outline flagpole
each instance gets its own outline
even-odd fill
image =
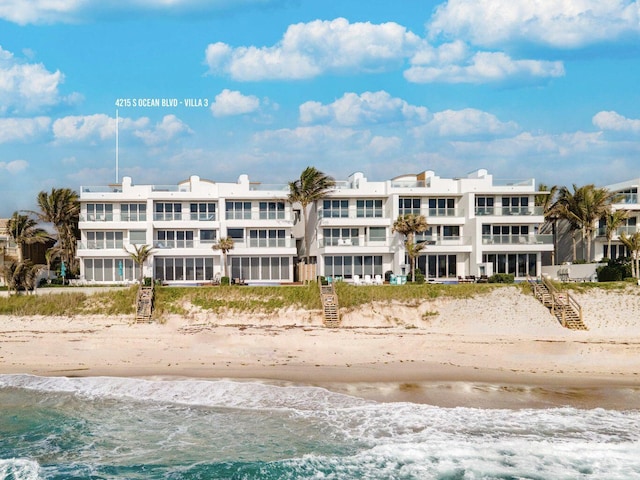
[[[115,138],[116,142],[115,151],[115,181],[117,185],[119,178],[119,170],[118,172],[119,166],[119,120],[118,109],[116,109],[116,117]]]

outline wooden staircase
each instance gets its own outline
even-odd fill
[[[560,292],[555,287],[546,277],[543,277],[541,283],[534,279],[528,278],[529,285],[531,286],[534,296],[544,305],[550,309],[550,313],[555,316],[563,327],[574,330],[588,330],[583,321],[582,306],[567,292]]]
[[[136,301],[136,316],[135,318],[137,323],[150,323],[152,318],[154,297],[154,292],[153,287],[140,286],[138,290]]]
[[[320,287],[320,294],[323,307],[324,321],[324,326],[331,328],[336,328],[340,326],[340,324],[338,300],[333,283],[331,283],[324,285],[321,282]]]

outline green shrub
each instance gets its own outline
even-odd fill
[[[610,260],[606,266],[598,267],[596,270],[599,282],[604,282],[621,281],[626,278],[631,277],[631,263],[626,259],[618,259],[614,260]]]
[[[514,274],[498,273],[493,275],[488,279],[489,284],[490,283],[505,283],[509,284],[514,283]]]
[[[425,276],[419,268],[416,268],[415,273],[415,283],[418,284],[424,284],[425,282]]]
[[[226,276],[222,276],[220,280],[220,285],[230,285],[230,277]]]

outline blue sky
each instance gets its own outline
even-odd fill
[[[536,178],[538,182],[563,185],[593,183],[601,185],[640,177],[640,3],[632,0],[398,0],[127,0],[1,0],[0,13],[0,217],[19,209],[33,209],[37,192],[55,187],[102,185],[115,182],[115,117],[119,115],[119,173],[138,183],[173,184],[193,174],[215,181],[233,181],[246,172],[254,182],[284,183],[295,178],[310,164],[341,180],[358,170],[374,181],[431,169],[442,177],[456,177],[484,167],[500,179]]]

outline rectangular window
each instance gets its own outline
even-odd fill
[[[383,203],[381,199],[368,199],[366,200],[357,200],[356,204],[357,214],[357,218],[383,218],[383,212],[382,207]]]
[[[322,215],[323,218],[348,218],[348,200],[323,200],[323,204]]]
[[[133,245],[142,245],[147,243],[146,236],[146,230],[130,230],[129,233],[129,243]]]
[[[113,221],[113,204],[96,203],[96,204],[91,203],[86,205],[87,217],[87,221]]]
[[[273,230],[264,230],[250,230],[249,235],[250,239],[249,244],[250,247],[286,247],[285,229]]]
[[[259,219],[285,219],[285,206],[284,202],[259,202]]]
[[[121,215],[121,221],[146,221],[146,203],[134,203],[130,204],[124,203],[120,205]]]
[[[153,245],[157,248],[194,248],[194,232],[189,230],[158,230],[156,233],[156,239]]]
[[[369,240],[372,242],[385,242],[386,240],[386,228],[384,227],[369,227]]]
[[[455,198],[430,198],[428,201],[429,208],[428,213],[429,216],[455,216]]]
[[[359,229],[355,228],[331,228],[333,229],[323,228],[324,246],[350,246],[359,244]]]
[[[244,240],[244,229],[240,228],[230,228],[228,229],[227,230],[227,235],[235,241],[233,242],[243,242]]]
[[[182,203],[174,203],[156,202],[155,205],[155,210],[154,219],[158,221],[165,221],[182,220]]]
[[[529,197],[525,196],[506,196],[502,198],[502,215],[525,215],[533,212],[529,208]]]
[[[290,281],[289,262],[289,257],[239,257],[235,256],[231,258],[231,274],[232,278],[239,278],[245,280],[254,280],[258,281],[263,280]]]
[[[421,214],[421,198],[399,198],[399,216],[410,214],[419,215]]]
[[[251,202],[235,201],[226,201],[225,205],[226,211],[226,219],[230,220],[251,219]]]
[[[200,230],[199,233],[200,243],[204,243],[208,244],[217,242],[216,241],[216,230]]]
[[[383,265],[382,256],[325,256],[325,260],[324,264],[325,270],[325,276],[339,276],[345,278],[353,278],[353,274],[362,277],[365,275],[383,275]]]
[[[190,220],[207,221],[216,221],[216,203],[190,203]]]
[[[86,232],[87,246],[90,249],[108,249],[123,248],[123,242],[124,232],[96,232],[90,231]]]

